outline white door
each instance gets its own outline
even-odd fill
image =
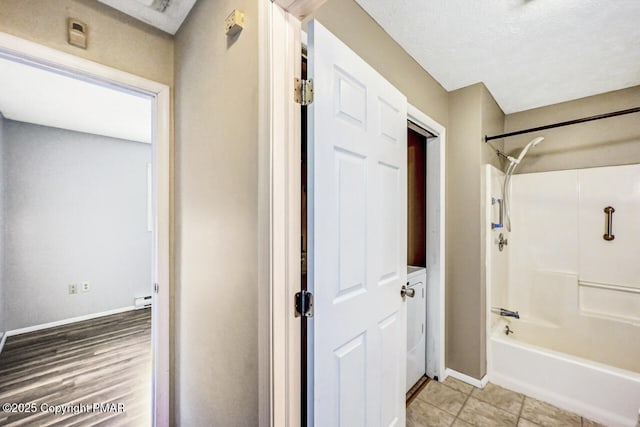
[[[310,360],[309,419],[315,427],[348,427],[405,426],[406,343],[406,307],[400,292],[406,281],[406,168],[407,162],[406,131],[407,99],[364,61],[320,24],[312,21],[309,25],[309,76],[314,82],[314,100],[309,109],[309,223],[309,286],[314,295],[314,315],[310,327]]]

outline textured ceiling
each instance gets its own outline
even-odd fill
[[[356,0],[378,23],[448,91],[483,81],[506,114],[628,87],[640,85],[640,0]]]
[[[151,143],[152,112],[150,99],[98,85],[28,65],[0,58],[0,111],[7,119],[82,132],[147,143]]]
[[[196,0],[97,0],[137,19],[171,34],[175,34],[196,2]]]

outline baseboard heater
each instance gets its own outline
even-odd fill
[[[145,296],[143,297],[138,297],[134,298],[134,305],[135,309],[137,309],[149,307],[152,305],[152,296]]]

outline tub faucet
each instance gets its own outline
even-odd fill
[[[491,311],[496,314],[507,317],[512,317],[516,319],[520,319],[519,313],[516,311],[508,310],[503,308],[493,307],[492,307]]]

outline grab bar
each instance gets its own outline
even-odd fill
[[[615,211],[614,207],[609,206],[604,208],[604,212],[607,216],[606,221],[606,232],[603,236],[603,239],[607,241],[611,241],[615,239],[615,237],[612,233],[612,220],[613,214]]]
[[[508,310],[503,308],[495,307],[491,307],[491,312],[498,315],[508,317],[512,317],[516,319],[520,319],[519,313],[516,311]]]
[[[503,228],[503,201],[502,199],[494,198],[492,196],[491,203],[492,205],[499,204],[499,222],[497,223],[492,222],[491,224],[491,228],[492,230],[498,228]]]

